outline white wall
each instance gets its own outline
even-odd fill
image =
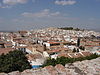
[[[49,57],[49,55],[45,50],[43,53],[44,58],[45,57]]]
[[[45,42],[42,44],[46,45],[47,48],[50,48],[50,43]]]
[[[30,50],[26,48],[26,52],[30,54],[34,53]]]

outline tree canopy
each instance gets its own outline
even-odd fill
[[[52,58],[47,59],[43,66],[43,67],[51,65],[54,66],[58,64],[61,64],[65,66],[65,64],[70,63],[72,63],[78,61],[89,60],[94,59],[98,57],[100,57],[100,55],[94,54],[92,54],[92,55],[84,57],[74,58],[61,57],[60,57],[56,59],[50,59]]]
[[[5,55],[4,54],[0,55],[0,72],[5,72],[6,73],[14,71],[22,71],[26,69],[30,69],[31,67],[31,66],[27,60],[27,58],[26,58],[24,53],[22,51],[16,50],[14,51],[12,51]]]

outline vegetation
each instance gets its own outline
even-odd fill
[[[85,47],[83,46],[81,46],[78,48],[84,51],[85,49]]]
[[[81,46],[80,45],[80,38],[78,38],[77,43],[77,47]]]
[[[80,31],[82,29],[70,27],[64,27],[62,28],[58,28],[60,29],[67,30],[71,30]]]
[[[79,49],[74,48],[72,52],[75,53],[75,52],[79,52]]]
[[[78,48],[76,52],[79,52],[79,50]]]
[[[76,52],[76,48],[74,48],[73,51],[74,54]]]
[[[6,73],[14,71],[18,71],[16,70],[21,71],[22,71],[26,69],[30,69],[31,67],[31,66],[27,60],[27,58],[26,58],[24,53],[22,51],[16,50],[14,51],[12,51],[5,55],[4,54],[0,55],[0,72],[5,72]]]
[[[100,57],[100,55],[94,54],[92,54],[92,55],[84,57],[74,58],[61,57],[60,57],[56,59],[50,59],[52,58],[47,59],[47,60],[42,67],[49,66],[50,65],[54,66],[58,64],[62,64],[64,66],[66,65],[64,64],[71,63],[78,61],[89,60],[94,59],[98,57]]]
[[[59,29],[69,30],[73,30],[73,27],[63,27],[65,28],[61,28]]]

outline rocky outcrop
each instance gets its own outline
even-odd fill
[[[51,66],[47,66],[43,68],[35,69],[28,69],[23,71],[23,72],[16,71],[6,74],[8,73],[0,73],[0,75],[100,75],[100,57],[92,60],[87,60],[79,62],[80,61],[73,63],[66,64],[65,66],[64,66],[60,64],[59,64],[54,67],[50,65]]]

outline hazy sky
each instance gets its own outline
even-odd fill
[[[89,29],[94,29],[99,31],[100,29],[100,0],[0,0],[0,31],[5,30],[12,30],[29,29],[41,28],[50,27],[65,27],[70,26]]]

